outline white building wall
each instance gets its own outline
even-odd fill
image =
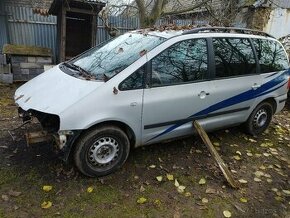
[[[263,30],[268,33],[276,37],[276,38],[280,38],[290,34],[290,9],[286,9],[276,8],[271,12],[270,18],[267,24],[264,28]]]

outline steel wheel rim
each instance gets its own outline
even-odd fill
[[[260,128],[264,126],[267,122],[268,118],[268,114],[266,110],[263,108],[259,110],[256,114],[254,118],[253,123],[255,127]]]
[[[98,167],[102,167],[111,165],[115,162],[119,155],[119,144],[114,138],[110,137],[104,137],[97,139],[89,149],[88,152],[88,160],[93,166]]]

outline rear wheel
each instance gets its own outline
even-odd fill
[[[130,148],[130,144],[127,136],[120,128],[113,126],[104,126],[92,130],[87,133],[81,137],[76,146],[74,157],[75,163],[77,167],[83,174],[91,177],[95,177],[104,176],[109,174],[115,171],[121,167],[127,159],[129,152]]]
[[[272,119],[273,113],[273,106],[268,102],[261,102],[263,103],[259,104],[251,114],[246,123],[246,128],[248,133],[252,135],[258,135],[265,131],[268,127]]]

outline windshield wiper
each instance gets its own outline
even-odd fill
[[[66,62],[62,63],[67,67],[77,71],[81,73],[81,75],[85,77],[85,78],[92,79],[93,79],[93,77],[90,73],[79,66],[76,65],[71,63]]]

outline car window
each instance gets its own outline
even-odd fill
[[[119,88],[121,91],[132,90],[138,89],[142,89],[144,84],[145,66],[143,66],[136,71],[127,78],[120,84]]]
[[[204,80],[208,70],[207,43],[205,39],[191,39],[193,40],[188,40],[177,43],[172,46],[164,51],[152,60],[152,76],[151,81],[152,87],[180,84],[195,81]]]
[[[166,38],[160,37],[153,35],[148,34],[145,32],[140,31],[138,32],[129,32],[119,36],[111,40],[106,43],[99,45],[92,49],[84,53],[78,57],[68,62],[88,72],[86,73],[98,80],[108,80],[116,75],[140,58],[144,56],[145,54],[165,41],[166,41]]]
[[[276,42],[276,41],[260,39],[253,39],[254,44],[257,54],[260,65],[261,73],[266,73],[280,71],[285,70],[289,68],[287,57],[283,48],[280,43]]]
[[[216,78],[227,77],[238,76],[243,75],[252,74],[256,73],[256,62],[253,50],[250,43],[249,39],[227,38],[214,38],[213,43],[215,56],[216,72]]]

